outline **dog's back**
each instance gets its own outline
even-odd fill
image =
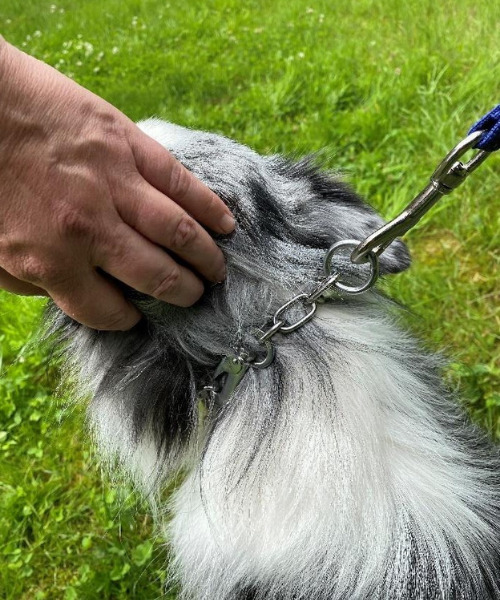
[[[68,366],[76,371],[83,392],[92,391],[91,421],[104,455],[117,457],[151,497],[174,471],[182,467],[189,473],[172,500],[173,516],[167,532],[174,551],[173,567],[186,597],[198,600],[435,600],[490,600],[499,598],[500,498],[498,453],[477,429],[468,424],[439,381],[437,360],[422,353],[417,344],[394,324],[392,304],[373,291],[355,299],[330,298],[305,327],[277,341],[274,363],[264,370],[250,369],[225,405],[200,411],[197,393],[210,379],[216,364],[237,345],[259,352],[254,332],[281,305],[318,279],[325,250],[339,239],[361,239],[382,223],[372,210],[342,184],[304,162],[293,164],[279,157],[263,157],[223,137],[187,130],[154,120],[141,126],[171,151],[230,205],[239,223],[234,236],[218,240],[227,257],[228,277],[224,284],[210,288],[199,303],[190,309],[175,308],[128,291],[145,315],[143,323],[127,333],[93,332],[52,310],[52,327],[67,344]],[[382,257],[382,271],[397,272],[410,264],[404,245],[397,241]]]

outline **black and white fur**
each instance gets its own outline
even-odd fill
[[[207,288],[203,297],[193,308],[177,308],[128,291],[146,316],[131,332],[95,332],[74,322],[53,307],[50,318],[52,329],[65,344],[68,368],[81,394],[92,392],[89,419],[103,454],[119,461],[154,502],[155,493],[180,468],[187,475],[171,500],[172,518],[166,531],[173,551],[172,569],[181,584],[181,598],[204,600],[499,600],[500,517],[499,454],[465,418],[440,382],[438,360],[423,353],[416,342],[395,324],[393,304],[375,291],[351,299],[330,298],[307,325],[292,334],[276,338],[276,361],[267,370],[250,369],[229,401],[219,410],[211,409],[202,422],[196,394],[208,382],[216,364],[239,343],[255,349],[254,331],[282,304],[321,278],[324,253],[333,242],[348,238],[362,239],[383,221],[346,186],[305,161],[294,163],[277,156],[264,157],[222,136],[189,130],[154,119],[141,123],[141,128],[173,152],[183,163],[227,202],[239,223],[234,235],[217,239],[227,258],[228,277],[225,283]],[[397,241],[381,257],[382,272],[398,272],[410,264],[404,245]]]

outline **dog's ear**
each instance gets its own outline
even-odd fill
[[[287,208],[293,211],[292,221],[295,235],[302,245],[326,248],[339,241],[349,239],[362,241],[381,227],[385,222],[369,205],[346,184],[333,175],[320,169],[312,158],[308,158],[295,163],[274,158],[271,163],[273,168],[283,176],[304,182],[304,194],[290,204]],[[380,256],[380,274],[397,273],[409,268],[411,261],[409,251],[401,240],[395,240]]]

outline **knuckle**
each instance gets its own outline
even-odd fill
[[[168,188],[169,195],[174,199],[183,199],[188,193],[190,186],[190,175],[186,168],[178,162],[174,162],[169,175]]]
[[[48,287],[61,280],[61,275],[56,265],[45,260],[34,257],[28,257],[18,264],[15,274],[18,278],[29,283],[42,284],[46,287]]]
[[[129,227],[134,225],[130,224],[126,225],[127,224],[117,221],[119,222],[113,222],[106,235],[99,236],[94,240],[95,244],[100,250],[106,258],[107,261],[112,263],[123,262],[125,258],[130,256]],[[107,265],[101,265],[104,267]]]
[[[56,218],[58,228],[63,237],[68,238],[80,238],[88,236],[93,229],[93,222],[91,218],[83,212],[78,210],[74,207],[69,207],[60,211]]]
[[[179,267],[175,266],[167,273],[163,272],[151,286],[151,296],[158,299],[168,299],[174,296],[179,287],[181,279],[181,272]]]
[[[175,228],[172,241],[172,249],[180,249],[184,248],[192,242],[193,242],[197,235],[197,227],[193,219],[187,215],[180,218]]]

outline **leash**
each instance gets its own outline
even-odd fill
[[[257,341],[263,348],[263,355],[259,357],[242,348],[237,348],[234,353],[224,356],[214,371],[210,384],[205,386],[199,394],[199,399],[211,406],[221,407],[228,401],[249,368],[264,369],[274,361],[275,350],[271,340],[278,333],[287,334],[297,330],[314,317],[318,303],[334,287],[340,295],[355,295],[364,293],[374,286],[379,276],[379,257],[390,244],[413,228],[441,197],[450,193],[459,186],[494,152],[500,149],[500,103],[477,122],[469,131],[468,135],[448,153],[431,176],[429,184],[415,197],[399,215],[363,240],[343,240],[330,247],[324,259],[325,276],[311,291],[300,293],[284,304],[274,313],[271,324],[267,321],[263,328],[254,332]],[[346,248],[353,249],[349,259],[354,265],[369,264],[369,272],[363,284],[354,287],[342,281],[342,273],[334,265],[334,256]],[[294,321],[287,319],[286,314],[298,306],[302,307],[304,315]],[[470,150],[477,150],[465,164],[458,159]]]

